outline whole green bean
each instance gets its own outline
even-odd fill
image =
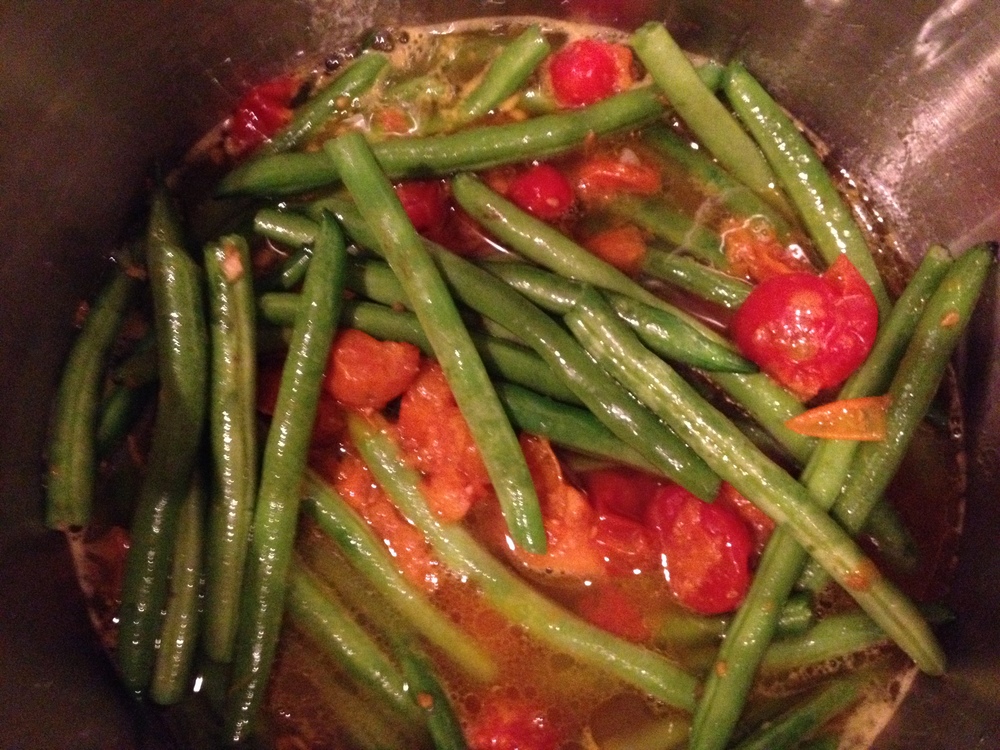
[[[170,590],[150,687],[150,696],[154,702],[163,705],[178,703],[186,697],[192,687],[193,677],[192,671],[196,655],[201,615],[200,609],[201,579],[203,572],[202,561],[204,542],[205,488],[199,473],[195,472],[178,520],[169,585]]]
[[[95,447],[97,459],[103,459],[113,452],[125,438],[148,404],[154,393],[155,378],[154,381],[130,387],[120,384],[114,386],[101,402],[95,441]]]
[[[864,678],[856,675],[836,680],[822,688],[817,694],[798,704],[774,721],[765,725],[751,736],[736,746],[735,750],[783,750],[796,747],[797,743],[860,699],[864,686]]]
[[[348,675],[375,695],[395,712],[411,721],[418,720],[419,713],[408,696],[406,680],[400,670],[367,631],[353,619],[333,593],[316,578],[300,560],[294,560],[288,571],[287,591],[285,609],[292,622],[311,637],[314,643]]]
[[[538,65],[548,54],[551,47],[543,35],[539,24],[532,24],[513,40],[505,46],[501,52],[493,61],[480,82],[458,107],[456,117],[458,123],[466,123],[479,118],[486,114],[520,89]]]
[[[62,529],[84,525],[89,521],[92,507],[98,454],[97,439],[101,385],[109,354],[136,287],[136,281],[117,269],[90,309],[84,326],[76,340],[66,364],[56,397],[55,413],[48,457],[46,523],[49,528]]]
[[[609,211],[674,246],[678,251],[696,258],[717,268],[725,268],[727,264],[722,238],[715,232],[686,215],[668,205],[658,198],[641,198],[634,196],[620,196],[606,204]]]
[[[206,653],[214,660],[227,663],[231,660],[239,613],[242,580],[257,491],[257,453],[255,305],[249,249],[242,237],[232,234],[206,246],[204,260],[208,291],[209,326],[211,341],[211,370],[209,410],[209,434],[213,468],[210,495],[206,564],[204,641]]]
[[[690,61],[661,23],[649,22],[637,29],[631,39],[631,45],[659,88],[666,94],[671,104],[690,129],[727,170],[738,179],[774,205],[783,206],[783,199],[777,191],[773,174],[764,156],[732,115],[709,88],[702,82]]]
[[[649,248],[644,258],[641,272],[700,298],[729,310],[735,310],[741,306],[753,287],[746,281],[713,268],[683,254],[665,251],[655,248]]]
[[[204,316],[201,271],[178,243],[181,235],[166,194],[158,191],[153,199],[147,231],[146,253],[152,299],[160,387],[145,473],[132,519],[130,547],[126,561],[119,619],[118,658],[124,683],[132,691],[143,691],[151,679],[167,593],[172,550],[178,521],[203,431],[207,397],[207,337]]]
[[[953,352],[968,323],[987,277],[996,259],[997,246],[983,243],[968,249],[953,265],[928,302],[887,391],[892,399],[887,412],[887,438],[882,441],[867,443],[859,447],[851,466],[849,478],[833,509],[833,514],[851,534],[860,533],[873,506],[885,491],[912,441],[915,432],[939,387]]]
[[[295,248],[300,248],[311,245],[315,239],[317,226],[315,221],[295,211],[265,207],[258,210],[254,216],[253,224],[255,232],[270,239]],[[319,212],[318,210],[314,218],[318,220]]]
[[[346,103],[362,94],[372,86],[380,73],[388,62],[388,57],[382,53],[368,50],[355,59],[329,83],[296,110],[290,122],[262,144],[254,153],[254,159],[289,151],[302,144],[324,125],[336,111],[344,109]]]
[[[340,294],[336,291],[342,286],[345,249],[342,235],[331,216],[323,219],[303,288],[305,306],[296,322],[263,455],[262,470],[244,578],[231,684],[224,717],[226,736],[237,742],[248,735],[264,695],[277,643],[286,592],[286,573],[290,564],[299,507],[299,487],[306,462],[311,426],[315,417],[320,388],[339,311]]]
[[[457,574],[467,576],[476,583],[495,609],[524,628],[529,634],[584,663],[606,671],[638,689],[671,705],[690,710],[694,704],[695,680],[659,654],[618,638],[575,617],[533,589],[478,545],[464,529],[455,525],[444,526],[434,517],[421,493],[419,475],[403,461],[395,444],[385,431],[387,424],[379,417],[350,413],[347,418],[351,437],[375,478],[409,520],[419,528],[446,566]]]
[[[675,361],[706,369],[739,372],[754,372],[757,368],[738,354],[731,343],[688,314],[665,303],[654,307],[623,294],[608,291],[606,295],[619,315],[660,355]],[[529,264],[506,261],[483,263],[485,268],[544,309],[561,314],[571,309],[581,294],[582,285]]]
[[[414,630],[438,648],[468,675],[479,682],[488,682],[496,676],[497,669],[489,655],[484,653],[470,636],[427,600],[426,596],[409,583],[390,559],[384,545],[376,539],[367,525],[358,517],[335,491],[313,472],[307,472],[305,508],[316,521],[322,531],[334,540],[347,560]]]
[[[479,170],[501,165],[547,158],[575,148],[589,138],[640,125],[661,115],[664,109],[657,92],[649,86],[624,92],[587,107],[512,123],[464,130],[451,134],[409,139],[392,139],[373,145],[377,161],[391,179],[447,174],[460,169]],[[344,177],[324,152],[274,155],[237,168],[221,181],[216,191],[219,196],[254,195],[289,195],[337,183]]]
[[[700,642],[721,640],[733,619],[729,616],[703,616],[693,613],[683,611],[670,614],[664,618],[655,635],[657,643],[666,644],[692,644]],[[809,597],[802,595],[788,600],[783,607],[778,620],[778,631],[784,635],[797,635],[808,629],[815,620]]]
[[[356,132],[347,134],[327,144],[327,153],[343,175],[347,189],[355,198],[363,215],[402,286],[429,340],[482,457],[513,540],[527,551],[540,552],[546,550],[546,537],[538,501],[528,468],[514,432],[491,385],[487,372],[440,274],[362,135]]]
[[[891,309],[891,302],[860,227],[834,185],[822,161],[789,117],[740,63],[734,62],[728,66],[724,84],[726,97],[740,119],[759,145],[799,215],[817,249],[827,263],[832,264],[840,254],[845,254],[871,287],[883,319]]]
[[[787,529],[778,527],[769,542],[747,595],[729,630],[716,660],[727,668],[710,672],[693,724],[692,743],[693,748],[723,748],[735,726],[759,664],[776,631],[774,612],[788,596],[809,558]],[[949,256],[940,248],[933,248],[927,254],[879,332],[869,357],[843,387],[839,396],[847,398],[877,394],[886,387],[893,366],[904,350],[919,316],[950,264]],[[839,494],[855,447],[850,441],[821,441],[810,457],[802,476],[814,501],[822,510],[829,510]],[[828,580],[824,572],[816,571],[816,579]]]
[[[461,726],[452,707],[444,686],[436,674],[430,661],[410,639],[401,638],[394,641],[394,651],[400,662],[412,705],[424,714],[427,726],[436,750],[466,750],[467,746]]]
[[[747,186],[735,178],[708,155],[703,148],[692,148],[692,143],[667,126],[657,124],[643,129],[641,137],[644,143],[680,167],[703,190],[708,192],[734,215],[748,218],[758,216],[765,218],[776,230],[780,239],[788,239],[793,231],[786,217]],[[721,74],[718,83],[721,87],[722,78]]]
[[[945,658],[930,629],[918,611],[893,584],[878,574],[876,568],[844,531],[812,501],[807,490],[763,454],[661,359],[650,353],[618,319],[597,293],[592,294],[564,319],[591,354],[647,404],[723,478],[780,524],[785,524],[798,542],[829,571],[848,592],[893,638],[924,672],[936,675],[943,672]]]

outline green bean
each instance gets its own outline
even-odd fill
[[[316,222],[294,211],[266,207],[258,210],[254,216],[253,224],[255,232],[274,241],[296,248],[301,248],[312,244],[315,239],[317,226]]]
[[[796,745],[797,750],[836,750],[840,745],[840,740],[838,736],[832,734],[814,738]]]
[[[467,746],[461,727],[444,687],[434,671],[433,666],[417,645],[412,643],[407,639],[395,639],[394,650],[403,670],[413,707],[417,708],[425,715],[426,723],[436,750],[466,750]]]
[[[545,552],[546,538],[538,501],[528,468],[514,432],[496,396],[485,368],[440,274],[363,137],[355,131],[326,144],[327,153],[340,170],[348,190],[355,198],[363,215],[402,286],[429,340],[482,457],[514,543],[529,551]]]
[[[129,355],[111,371],[111,382],[133,388],[156,381],[158,369],[157,356],[157,344],[154,330],[150,330],[137,342]]]
[[[109,354],[137,283],[123,272],[116,270],[113,277],[104,288],[90,309],[84,326],[77,338],[66,364],[56,397],[55,413],[48,457],[46,523],[49,528],[62,529],[84,525],[89,521],[92,507],[98,453],[97,440],[100,391]]]
[[[715,232],[664,203],[661,199],[630,196],[619,196],[607,204],[607,208],[614,214],[638,226],[653,235],[675,246],[677,250],[718,268],[725,268],[727,264],[722,238]]]
[[[738,745],[734,750],[782,750],[795,747],[797,742],[825,724],[829,720],[855,703],[860,699],[864,685],[863,679],[853,675],[846,678],[839,679],[827,685],[816,694],[796,705],[776,720],[766,724],[751,736]]]
[[[776,627],[774,612],[787,597],[809,558],[787,529],[779,527],[771,538],[745,600],[734,620],[717,658],[727,669],[710,673],[702,702],[695,716],[692,740],[693,748],[722,748],[737,721],[758,665],[774,635]],[[887,384],[888,374],[905,348],[917,319],[948,267],[948,255],[941,249],[932,249],[925,257],[910,283],[881,328],[867,360],[842,388],[840,397],[858,397],[881,392]],[[839,494],[855,447],[848,441],[821,441],[812,454],[802,475],[813,501],[823,510],[829,510]],[[817,571],[816,579],[828,580],[824,572]]]
[[[787,239],[793,230],[785,216],[745,185],[735,178],[708,155],[704,149],[693,147],[689,139],[685,139],[667,126],[658,124],[642,129],[642,142],[680,166],[703,190],[707,190],[734,215],[750,218],[761,215],[776,229],[779,237]],[[721,87],[722,77],[720,73],[717,88]]]
[[[754,502],[777,523],[786,525],[797,541],[837,579],[854,599],[883,627],[924,672],[937,675],[943,671],[945,657],[919,612],[892,583],[876,574],[876,568],[847,534],[813,503],[806,489],[770,460],[664,362],[643,347],[595,291],[564,319],[596,360],[612,372],[678,434],[725,480]]]
[[[523,83],[534,71],[537,66],[548,54],[551,47],[544,37],[538,24],[532,24],[516,38],[507,44],[491,64],[480,82],[472,92],[459,106],[456,114],[458,123],[465,123],[482,117],[522,87]]]
[[[100,460],[112,453],[122,442],[143,412],[154,392],[153,382],[130,387],[116,384],[101,402],[95,441],[96,456]]]
[[[289,151],[304,143],[328,121],[335,112],[345,108],[345,103],[361,95],[373,85],[379,74],[388,62],[388,57],[380,52],[366,51],[321,90],[312,95],[308,101],[296,110],[291,121],[257,149],[254,154],[253,160]]]
[[[171,556],[180,512],[189,490],[189,482],[203,431],[207,397],[207,336],[204,317],[201,271],[180,245],[180,232],[166,195],[160,191],[154,196],[147,231],[146,254],[152,296],[159,382],[157,408],[143,482],[140,489],[131,525],[131,542],[125,567],[118,639],[118,657],[124,683],[131,690],[138,692],[148,686],[152,675],[163,610],[166,602]]]
[[[695,680],[659,654],[618,638],[575,617],[536,591],[479,546],[462,527],[438,523],[421,493],[419,475],[404,462],[396,446],[385,431],[387,424],[376,415],[368,417],[351,412],[348,416],[348,426],[352,439],[375,478],[408,519],[420,529],[444,564],[456,574],[467,576],[479,587],[491,605],[499,612],[521,626],[531,635],[585,664],[601,669],[667,704],[690,710],[694,704]]]
[[[464,130],[451,134],[409,139],[394,139],[372,145],[376,158],[388,176],[393,179],[447,174],[460,169],[479,170],[501,165],[547,158],[575,148],[589,138],[640,125],[658,117],[664,110],[657,93],[649,86],[617,94],[591,106],[513,123]],[[288,195],[334,184],[344,177],[324,152],[313,153],[293,153],[271,156],[235,169],[220,182],[216,192],[220,196],[255,195]]]
[[[495,677],[497,669],[489,655],[485,654],[474,640],[427,600],[426,596],[407,581],[388,558],[385,548],[336,492],[312,472],[307,472],[306,497],[306,509],[325,533],[332,538],[348,561],[391,606],[394,611],[402,615],[409,626],[438,648],[468,675],[477,681],[486,682]]]
[[[878,304],[881,319],[889,313],[891,303],[861,229],[838,192],[820,158],[788,116],[741,64],[734,62],[728,66],[724,84],[725,94],[737,115],[762,149],[820,254],[829,265],[844,253],[869,284]]]
[[[609,430],[654,465],[659,473],[669,477],[702,499],[711,501],[718,492],[718,477],[676,435],[597,366],[590,357],[560,325],[522,296],[486,271],[446,251],[435,252],[435,257],[446,279],[463,303],[483,314],[508,326],[560,374],[566,384]]]
[[[257,453],[255,308],[250,255],[246,242],[239,235],[230,235],[206,246],[204,256],[209,302],[209,324],[211,339],[211,369],[209,419],[209,432],[213,466],[207,540],[204,641],[206,653],[214,660],[227,663],[231,660],[239,613],[242,579],[257,490]]]
[[[648,461],[637,451],[619,439],[609,430],[589,411],[547,398],[533,390],[512,383],[498,382],[496,386],[498,394],[514,425],[523,431],[546,438],[557,445],[592,456],[604,458],[655,474],[659,473],[656,467]]]
[[[299,486],[305,466],[311,427],[315,416],[320,388],[339,311],[345,251],[342,235],[332,218],[324,216],[303,287],[305,306],[296,322],[263,455],[261,477],[245,571],[231,685],[226,708],[225,733],[235,742],[247,737],[264,694],[277,643],[286,591],[285,575],[290,564],[299,504]]]
[[[666,644],[690,644],[699,642],[722,640],[733,618],[727,616],[703,616],[685,611],[680,611],[665,617],[655,636],[657,643]],[[778,631],[784,635],[797,635],[809,628],[815,620],[809,597],[802,595],[788,599],[781,611],[778,620]]]
[[[475,176],[462,173],[452,179],[453,196],[460,206],[489,231],[491,235],[526,258],[563,276],[627,295],[655,307],[664,307],[666,303],[619,270],[574,242],[557,229],[532,216],[495,192]]]
[[[817,663],[849,656],[875,647],[889,644],[890,640],[885,631],[863,612],[851,611],[826,616],[806,631],[776,640],[769,645],[760,666],[762,670],[773,672],[787,671]],[[950,613],[939,607],[922,607],[925,617],[933,624],[939,624],[951,619]]]
[[[204,544],[205,489],[200,476],[195,472],[178,521],[169,586],[170,590],[150,687],[150,696],[154,702],[163,705],[178,703],[185,698],[192,686],[192,671],[196,654],[201,614],[200,605],[202,566],[202,551]]]
[[[833,509],[833,514],[851,534],[860,532],[874,503],[882,496],[903,458],[921,421],[939,387],[953,352],[972,314],[987,276],[995,260],[996,247],[985,243],[970,248],[956,261],[928,302],[887,391],[892,399],[887,412],[887,439],[860,446],[851,465],[850,476]]]
[[[666,94],[671,104],[690,129],[724,167],[738,179],[774,205],[782,207],[783,201],[774,184],[774,176],[763,155],[733,116],[698,76],[692,64],[661,23],[649,22],[638,28],[631,38],[631,45],[659,88]]]
[[[806,410],[803,404],[787,390],[767,375],[758,373],[748,374],[702,371],[704,377],[719,388],[770,434],[800,465],[806,462],[819,441],[790,430],[784,422]]]
[[[671,716],[657,719],[638,726],[629,726],[607,738],[601,737],[599,743],[600,750],[672,750],[683,746],[689,734],[689,721],[686,717]]]
[[[348,675],[375,695],[395,712],[410,721],[417,721],[419,714],[407,695],[406,681],[400,670],[382,650],[372,636],[347,613],[343,604],[297,559],[289,567],[285,610],[297,627],[306,632],[323,653],[333,660]]]
[[[873,542],[879,553],[879,557],[900,571],[911,572],[915,569],[919,561],[919,553],[915,539],[891,504],[884,497],[871,508],[862,530]]]
[[[649,248],[644,258],[642,269],[643,273],[709,302],[733,311],[740,307],[753,288],[751,284],[744,280],[713,268],[679,253],[662,251],[656,248]]]
[[[671,360],[711,370],[742,372],[753,372],[757,368],[738,354],[731,343],[688,314],[665,303],[654,307],[623,294],[608,292],[606,295],[619,315],[659,354]],[[484,263],[485,268],[547,311],[563,314],[572,308],[581,294],[582,285],[529,264],[506,261]]]
[[[338,675],[333,675],[331,679],[317,680],[317,691],[329,716],[344,732],[352,743],[350,747],[360,750],[408,750],[420,744],[412,729],[399,726],[401,720],[387,709],[359,694],[359,688],[345,678],[337,679]]]

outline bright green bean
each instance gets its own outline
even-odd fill
[[[732,276],[679,253],[665,251],[655,248],[649,248],[644,258],[642,272],[702,299],[730,310],[734,310],[741,306],[752,289],[752,285],[743,279]]]
[[[677,251],[689,255],[718,268],[725,268],[727,264],[722,238],[718,234],[656,198],[641,198],[633,196],[620,196],[609,202],[607,207],[614,214],[634,224],[676,247]]]
[[[370,418],[354,413],[348,415],[349,431],[356,446],[376,479],[408,519],[418,527],[448,568],[473,580],[496,610],[521,626],[534,637],[588,665],[604,670],[638,689],[671,705],[690,710],[694,705],[695,680],[659,654],[618,638],[575,617],[533,589],[478,545],[462,527],[440,524],[428,507],[420,489],[420,476],[403,461],[396,446],[384,430],[387,425],[376,416]]]
[[[255,308],[250,255],[246,242],[237,234],[206,245],[204,258],[209,300],[208,309],[211,344],[211,368],[209,412],[209,435],[213,464],[207,537],[204,645],[209,658],[222,662],[231,661],[239,613],[242,578],[257,491],[256,334]]]
[[[52,435],[49,446],[47,485],[46,523],[49,528],[64,529],[84,525],[90,520],[98,455],[97,439],[99,416],[100,391],[109,353],[136,287],[136,281],[118,270],[104,288],[90,309],[84,326],[77,338],[66,364],[57,394]]]
[[[312,95],[308,101],[296,110],[291,121],[257,149],[254,154],[254,159],[289,151],[302,144],[324,125],[337,111],[345,108],[345,103],[361,95],[373,85],[379,74],[388,62],[387,56],[379,52],[367,51],[352,62],[321,90]]]
[[[200,610],[201,580],[203,572],[202,562],[204,542],[205,488],[201,479],[196,472],[180,513],[169,585],[170,590],[150,687],[150,696],[154,702],[163,705],[178,703],[186,697],[191,689],[201,615]]]
[[[664,111],[657,92],[649,86],[617,94],[591,106],[513,123],[464,130],[451,134],[409,139],[393,139],[373,145],[377,161],[390,178],[425,177],[431,174],[444,175],[461,169],[474,170],[550,157],[577,147],[589,138],[640,125],[656,118]],[[216,191],[219,196],[253,195],[289,195],[337,183],[343,176],[324,152],[279,154],[236,168],[221,181]]]
[[[427,726],[436,750],[466,750],[467,746],[462,729],[447,694],[430,661],[417,645],[404,638],[394,640],[394,651],[400,662],[412,705],[424,714]]]
[[[889,313],[891,303],[862,231],[838,192],[820,158],[789,117],[740,63],[734,62],[728,66],[723,86],[726,96],[737,115],[754,138],[774,170],[819,252],[829,265],[840,255],[844,253],[869,284],[878,304],[882,319]]]
[[[546,539],[540,508],[530,473],[514,432],[491,385],[487,372],[440,274],[363,137],[358,133],[350,133],[327,144],[327,153],[338,168],[395,274],[399,278],[439,362],[482,457],[513,540],[524,549],[534,552],[545,552]]]
[[[665,93],[673,107],[691,130],[725,168],[738,179],[774,205],[782,207],[783,201],[776,189],[774,176],[763,155],[732,115],[709,88],[702,82],[690,61],[661,23],[649,22],[640,27],[632,36],[631,44],[637,55],[649,71],[658,87]]]
[[[159,192],[154,196],[147,230],[146,255],[153,302],[153,317],[156,336],[159,385],[157,408],[144,477],[132,519],[130,547],[125,567],[118,639],[118,657],[124,684],[136,693],[149,686],[167,595],[171,556],[179,517],[203,432],[207,398],[207,336],[204,317],[201,271],[180,245],[180,232],[165,193]]]
[[[480,118],[519,90],[538,65],[548,54],[551,48],[542,33],[539,25],[532,24],[516,38],[507,44],[491,64],[480,82],[472,92],[459,106],[457,112],[458,123],[465,123]]]
[[[300,498],[299,488],[307,456],[311,425],[314,421],[320,389],[338,315],[341,295],[336,292],[342,287],[345,250],[342,235],[332,217],[324,217],[303,288],[305,304],[294,329],[263,456],[261,476],[243,584],[242,602],[230,688],[225,715],[225,733],[233,742],[247,737],[264,695],[276,647],[285,600],[286,572],[290,566]]]

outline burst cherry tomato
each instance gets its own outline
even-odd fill
[[[467,740],[471,750],[555,750],[560,744],[559,736],[549,722],[543,710],[524,701],[518,701],[498,696],[490,696],[485,703],[482,714],[477,717],[467,731]]]
[[[298,90],[300,84],[294,77],[281,76],[252,87],[237,104],[232,117],[226,140],[226,151],[233,156],[240,156],[249,152],[274,135],[277,131],[291,120],[292,114],[290,105]]]
[[[443,182],[439,180],[420,181],[416,180],[398,183],[395,187],[396,194],[415,229],[421,234],[435,236],[442,231],[449,217],[449,204],[447,192]]]
[[[600,515],[613,514],[637,521],[643,521],[646,507],[660,486],[660,482],[653,476],[639,471],[622,467],[598,469],[586,472],[583,477],[583,483],[589,500]]]
[[[808,400],[824,389],[839,385],[862,363],[872,347],[877,330],[878,310],[873,294],[859,273],[845,256],[839,256],[836,262],[821,276],[805,273],[793,273],[774,277],[759,284],[735,314],[731,328],[734,339],[744,355],[803,399]]]
[[[736,514],[716,503],[708,505],[677,485],[669,485],[660,489],[647,508],[647,524],[657,535],[671,589],[684,606],[704,615],[720,614],[734,610],[742,602],[750,583],[749,561],[753,546],[750,534],[745,524]]]
[[[513,203],[534,216],[545,221],[556,221],[566,216],[573,207],[574,199],[573,189],[567,178],[555,167],[545,163],[532,166],[514,177],[507,188],[507,196]]]
[[[379,409],[403,393],[417,376],[420,366],[420,351],[413,345],[401,342],[380,341],[361,331],[347,328],[337,336],[331,348],[324,383],[325,390],[334,398],[347,407],[363,409]]]
[[[627,47],[591,39],[582,39],[569,44],[553,55],[549,67],[551,83],[556,99],[564,106],[573,107],[592,104],[626,87],[631,81],[631,54]]]

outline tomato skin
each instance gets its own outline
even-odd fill
[[[292,119],[292,112],[289,105],[299,89],[299,80],[289,76],[280,76],[252,87],[239,101],[234,110],[226,137],[225,146],[226,150],[231,156],[238,157],[250,152],[272,136]]]
[[[577,608],[582,617],[592,624],[627,640],[640,643],[647,641],[652,635],[635,601],[614,585],[604,584],[589,588],[577,603]]]
[[[567,216],[573,207],[575,198],[572,186],[567,178],[557,169],[549,164],[541,163],[530,167],[513,178],[506,190],[507,197],[517,206],[543,221],[557,221]]]
[[[744,598],[750,583],[750,560],[753,544],[747,527],[737,515],[718,504],[705,503],[677,485],[668,485],[660,489],[647,508],[646,522],[657,536],[670,586],[680,603],[693,611],[707,615],[721,614],[735,610]]]
[[[467,731],[467,739],[470,750],[556,750],[560,743],[560,738],[548,721],[543,710],[524,701],[518,701],[499,696],[489,696],[484,704],[483,712],[477,717]]]
[[[580,39],[569,44],[554,54],[550,60],[548,70],[554,95],[559,103],[570,108],[592,104],[624,88],[623,79],[627,75],[630,83],[631,75],[627,72],[631,65],[631,53],[624,47],[592,39]],[[628,53],[627,59],[622,50]]]
[[[731,330],[735,342],[744,355],[802,399],[809,400],[822,390],[841,384],[866,358],[873,345],[878,325],[878,308],[870,288],[848,259],[842,254],[822,276],[805,273],[792,273],[773,277],[758,284],[734,315]]]
[[[637,227],[630,225],[625,225],[600,232],[586,239],[582,244],[589,251],[617,268],[628,275],[635,276],[641,271],[647,251],[644,235]]]
[[[756,505],[740,493],[729,482],[723,482],[716,498],[715,503],[732,511],[742,519],[749,529],[753,540],[754,552],[753,559],[756,560],[761,555],[775,528],[775,522]]]
[[[774,227],[764,217],[752,217],[746,220],[731,219],[725,222],[721,229],[726,257],[730,273],[748,278],[756,284],[774,276],[798,272],[809,272],[813,270],[805,260],[796,256],[778,240]]]
[[[624,149],[621,154],[601,154],[591,157],[576,168],[574,172],[576,192],[581,199],[588,202],[601,201],[623,194],[647,196],[660,192],[662,188],[662,176],[658,169],[641,161],[637,155],[629,149]]]
[[[439,180],[413,180],[395,184],[395,191],[410,221],[419,234],[432,236],[441,233],[449,217],[449,199],[444,183]]]
[[[345,329],[337,335],[330,350],[324,384],[326,392],[346,407],[358,409],[380,409],[404,392],[417,375],[420,364],[420,350],[408,343],[378,340],[366,333],[355,329]]]
[[[586,472],[581,478],[589,500],[600,515],[614,514],[635,521],[641,522],[645,515],[646,506],[659,488],[660,483],[655,477],[640,471],[623,467],[597,469]]]
[[[606,572],[612,577],[627,577],[654,570],[658,567],[658,557],[653,536],[649,530],[641,523],[613,513],[603,513],[598,516],[592,532],[592,543],[603,559]]]

